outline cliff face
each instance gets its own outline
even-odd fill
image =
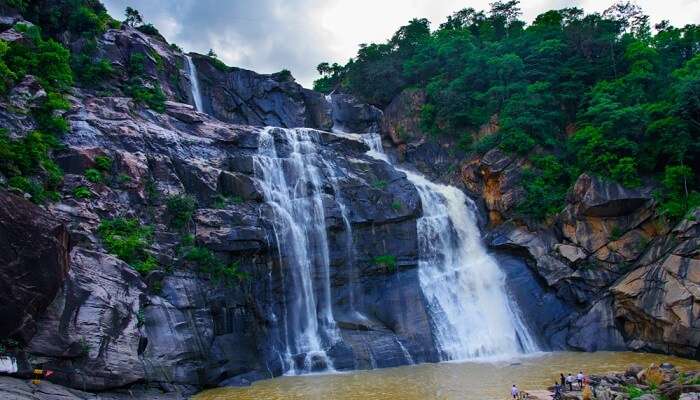
[[[244,384],[284,373],[279,354],[285,308],[295,302],[286,286],[293,271],[286,271],[279,240],[274,229],[274,211],[266,204],[260,164],[262,125],[331,129],[334,124],[375,131],[381,112],[346,95],[325,97],[280,78],[237,69],[217,71],[206,57],[194,56],[202,80],[204,104],[213,116],[195,111],[190,104],[190,78],[184,55],[158,40],[131,29],[108,30],[98,42],[96,57],[108,58],[115,71],[113,79],[102,84],[100,90],[71,89],[70,108],[63,113],[71,128],[53,157],[64,172],[59,201],[39,207],[2,190],[3,210],[16,210],[17,214],[0,215],[6,235],[3,283],[11,286],[14,300],[3,305],[18,316],[19,327],[2,324],[19,343],[12,351],[25,375],[33,366],[53,370],[52,382],[87,391],[104,391],[145,382],[170,390],[177,386],[186,392],[207,386]],[[339,336],[327,355],[337,370],[385,367],[438,359],[418,281],[416,221],[422,212],[419,196],[404,174],[385,163],[366,156],[366,144],[313,129],[298,130],[266,129],[284,166],[298,156],[289,135],[307,138],[303,145],[310,148],[312,166],[320,175],[319,189],[329,254],[322,254],[323,246],[316,246],[311,258],[328,258],[334,322]],[[107,250],[99,225],[115,218],[133,218],[154,231],[146,250],[159,267],[144,276]],[[161,114],[117,94],[135,54],[144,54],[144,81],[159,81],[168,100]],[[207,249],[222,262],[233,263],[246,277],[225,284],[214,279],[182,254],[189,232],[197,246]],[[197,203],[185,230],[172,228],[168,199],[187,194]],[[21,137],[32,128],[32,118],[17,112],[17,103],[1,102],[0,123]],[[10,101],[41,97],[42,89],[31,76],[11,90]],[[85,177],[105,156],[111,163],[98,180]],[[36,263],[45,269],[28,277],[17,270]],[[17,291],[31,286],[34,303],[25,304]],[[42,249],[32,258],[22,253],[19,245]],[[375,261],[390,254],[396,265]],[[293,354],[303,362],[305,354]]]
[[[570,192],[565,209],[545,223],[535,223],[522,220],[515,211],[524,194],[520,183],[527,161],[495,149],[482,155],[464,159],[454,144],[441,146],[431,141],[429,135],[421,131],[418,118],[425,97],[420,91],[407,90],[396,97],[386,109],[382,123],[382,133],[394,146],[399,157],[430,176],[462,185],[479,203],[485,217],[484,224],[487,243],[502,259],[501,264],[508,274],[511,291],[530,320],[535,321],[544,340],[553,348],[570,348],[583,350],[624,349],[669,353],[697,359],[699,346],[697,310],[700,299],[695,292],[695,275],[699,272],[698,209],[693,216],[672,227],[658,212],[650,187],[632,190],[597,177],[582,174]],[[475,134],[481,137],[498,131],[498,122],[495,116],[492,121]],[[533,273],[540,288],[523,289],[522,277]],[[451,165],[460,165],[455,174]]]
[[[52,381],[82,390],[103,391],[148,382],[169,391],[176,387],[189,391],[206,386],[245,384],[285,372],[279,349],[286,328],[279,322],[296,295],[284,289],[291,274],[279,248],[291,244],[280,242],[260,171],[261,138],[269,134],[279,157],[289,164],[301,151],[313,155],[310,167],[322,178],[316,187],[299,187],[303,193],[318,192],[328,244],[328,255],[318,247],[308,257],[327,260],[333,318],[338,337],[327,355],[337,370],[380,367],[439,360],[418,278],[416,222],[424,210],[414,186],[394,167],[366,156],[366,144],[322,131],[340,127],[357,132],[382,131],[397,147],[398,158],[435,178],[462,184],[483,204],[489,241],[507,274],[511,289],[546,348],[607,349],[625,348],[664,351],[698,358],[697,313],[698,223],[690,220],[668,228],[659,219],[649,191],[632,191],[583,175],[570,195],[568,207],[548,226],[530,226],[515,219],[513,209],[522,194],[518,186],[522,161],[495,151],[464,163],[460,172],[451,168],[458,156],[449,145],[438,145],[421,132],[417,116],[425,96],[419,92],[405,92],[383,112],[348,95],[325,96],[302,88],[285,74],[262,75],[236,68],[224,68],[208,57],[193,55],[202,91],[204,114],[192,108],[191,79],[185,55],[160,40],[130,28],[108,30],[98,41],[95,57],[109,60],[115,73],[97,89],[72,88],[65,116],[71,127],[53,157],[64,172],[60,201],[39,207],[7,191],[0,191],[1,275],[6,301],[2,336],[20,341],[13,351],[24,374],[36,365],[55,371]],[[145,251],[159,267],[144,276],[108,251],[99,231],[102,222],[120,217],[136,219],[141,226],[152,226],[153,236]],[[14,138],[24,136],[37,125],[24,110],[46,95],[38,81],[29,75],[0,102],[0,122]],[[144,55],[142,83],[158,82],[168,100],[161,114],[119,94],[136,54]],[[189,233],[196,244],[247,275],[228,285],[213,279],[182,254]],[[184,229],[172,227],[168,200],[184,194],[193,198],[196,205]],[[85,175],[105,157],[113,161],[97,181]],[[290,141],[290,130],[261,127],[302,128],[305,139],[303,150]],[[8,23],[1,35],[6,40],[24,40]],[[294,363],[303,363],[308,354],[294,354]],[[41,267],[29,276],[21,272],[36,265]],[[86,44],[79,40],[69,44],[77,49]]]

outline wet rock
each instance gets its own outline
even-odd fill
[[[234,173],[226,171],[222,171],[219,176],[218,183],[218,192],[219,192],[226,196],[231,196],[246,200],[262,201],[263,195],[253,179],[246,175]]]
[[[625,349],[626,345],[624,339],[617,328],[612,306],[613,300],[610,298],[604,298],[593,305],[589,311],[579,318],[574,321],[568,339],[568,344],[573,347],[586,351],[595,351],[604,349],[609,350],[620,350]]]
[[[0,313],[3,319],[0,325],[0,337],[11,337],[26,343],[32,338],[37,330],[36,320],[51,303],[61,287],[68,272],[70,244],[69,234],[64,224],[49,213],[25,199],[0,189]]]
[[[382,118],[382,111],[375,107],[367,104],[361,103],[358,99],[351,95],[345,94],[332,94],[330,97],[331,108],[334,128],[347,132],[357,133],[380,132],[380,122]]]

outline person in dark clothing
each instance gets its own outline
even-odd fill
[[[560,383],[562,390],[565,390],[565,385],[566,381],[565,377],[563,373],[561,373],[560,376]]]
[[[554,394],[553,399],[557,400],[561,399],[562,393],[562,387],[559,383],[555,382],[554,389]]]

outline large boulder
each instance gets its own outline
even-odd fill
[[[631,272],[610,289],[615,298],[614,309],[615,315],[630,346],[637,350],[668,351],[688,357],[698,357],[698,349],[700,343],[698,307],[700,308],[700,243],[697,235],[700,215],[699,209],[691,218],[680,223],[673,231],[670,240],[660,238],[652,244],[640,261],[640,267]]]
[[[37,332],[26,350],[35,356],[35,366],[55,370],[54,382],[85,390],[102,390],[120,387],[143,380],[145,376],[144,367],[139,356],[140,338],[140,316],[143,305],[145,285],[138,273],[125,263],[109,255],[77,247],[71,251],[71,271],[59,294],[38,322]]]
[[[328,114],[330,109],[325,106],[323,96],[317,93],[311,94],[287,76],[280,74],[265,75],[241,68],[227,67],[204,56],[192,54],[193,61],[197,68],[200,90],[202,94],[204,111],[220,120],[232,123],[259,126],[276,126],[288,128],[299,127],[330,128]]]
[[[524,161],[505,153],[496,147],[482,156],[471,159],[462,166],[461,173],[461,179],[467,190],[474,195],[480,196],[488,213],[489,222],[492,226],[496,226],[513,217],[515,207],[522,198],[524,193],[520,182]]]
[[[595,217],[618,217],[626,215],[635,211],[647,203],[652,199],[650,188],[642,189],[628,189],[615,182],[605,180],[586,174],[582,174],[577,180],[569,194],[568,199],[569,203],[576,205],[576,214]]]
[[[379,124],[382,118],[382,111],[375,107],[361,102],[354,96],[346,94],[333,94],[328,96],[331,105],[333,124],[333,128],[339,130],[346,132],[360,133],[379,132],[380,128]]]
[[[0,325],[0,338],[12,337],[26,343],[32,338],[37,330],[36,320],[52,302],[67,275],[69,268],[70,239],[65,225],[46,211],[23,198],[5,191],[0,191],[0,313],[3,319]]]
[[[424,90],[420,89],[404,89],[401,93],[394,98],[384,111],[381,127],[382,134],[388,135],[395,145],[400,145],[418,140],[422,140],[425,135],[420,126],[420,112],[426,100],[426,94]]]

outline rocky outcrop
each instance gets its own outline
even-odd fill
[[[307,112],[304,101],[304,94],[301,86],[293,81],[279,75],[261,75],[249,70],[225,67],[213,61],[206,57],[194,55],[193,60],[197,67],[198,76],[202,93],[204,111],[223,121],[241,124],[261,126],[279,126],[287,128],[305,126],[312,126],[311,116]]]
[[[128,390],[116,391],[105,393],[96,394],[68,388],[43,380],[37,384],[32,383],[27,380],[8,377],[0,376],[0,392],[5,400],[120,400],[140,399],[159,400],[184,400],[190,397],[193,392],[171,392],[167,393],[158,389],[143,387],[133,387]]]
[[[692,217],[682,222],[668,235],[656,238],[644,252],[634,270],[610,288],[615,300],[614,312],[622,333],[629,342],[630,347],[637,350],[668,352],[695,358],[699,357],[700,337],[698,308],[700,304],[700,246],[700,209]]]
[[[123,386],[143,380],[146,375],[139,354],[141,336],[139,332],[139,314],[145,300],[146,287],[136,271],[125,263],[112,256],[76,247],[71,253],[70,273],[60,293],[38,322],[37,332],[26,350],[36,357],[42,357],[39,361],[44,368],[56,371],[52,381],[85,390],[101,390]]]
[[[649,188],[629,189],[612,182],[584,174],[577,181],[569,193],[565,209],[545,223],[533,223],[520,217],[515,209],[523,193],[519,184],[524,161],[495,149],[464,163],[461,174],[466,189],[481,199],[488,216],[488,242],[494,248],[524,257],[549,291],[568,307],[568,315],[545,329],[543,334],[554,345],[592,351],[604,349],[628,349],[663,352],[696,358],[698,345],[693,274],[696,268],[698,233],[692,220],[686,220],[671,231],[663,217],[658,214]]]
[[[424,90],[418,89],[405,89],[393,99],[391,103],[386,107],[381,124],[381,132],[389,136],[393,144],[398,146],[413,142],[419,141],[424,139],[426,135],[421,129],[420,118],[420,113],[422,108],[426,101],[426,94]]]
[[[333,123],[333,128],[344,132],[360,133],[379,132],[383,114],[382,111],[375,107],[361,102],[353,96],[348,94],[333,94],[326,96],[331,107],[331,115]]]
[[[12,338],[25,345],[37,330],[37,319],[54,299],[68,271],[69,265],[70,238],[65,225],[47,212],[23,198],[5,191],[0,191],[0,314],[2,318],[0,338]]]
[[[489,151],[482,156],[473,158],[464,163],[461,169],[461,179],[467,191],[483,200],[488,216],[489,225],[496,226],[513,217],[515,208],[522,198],[524,191],[519,183],[525,162],[521,160],[506,154],[501,149],[496,148]]]
[[[279,262],[269,211],[264,203],[255,162],[261,128],[224,123],[198,112],[184,103],[168,102],[163,115],[137,106],[124,97],[98,97],[76,89],[70,99],[73,107],[67,114],[72,132],[64,137],[65,148],[54,155],[65,173],[61,200],[47,207],[55,219],[65,223],[75,241],[68,277],[55,299],[39,319],[37,331],[20,357],[22,364],[54,370],[51,380],[77,389],[104,391],[146,382],[172,389],[247,383],[283,373],[274,342],[280,332],[279,301],[284,291],[284,265]],[[328,352],[338,370],[408,364],[407,351],[416,362],[437,360],[428,316],[419,288],[417,269],[416,219],[422,214],[418,194],[403,174],[387,164],[364,155],[368,148],[360,142],[319,131],[309,131],[319,157],[317,166],[329,180],[324,183],[324,204],[329,244],[333,310],[342,340]],[[190,225],[196,243],[213,251],[221,260],[236,261],[249,278],[239,284],[228,286],[212,280],[181,258],[178,248],[184,234],[168,226],[167,198],[186,193],[198,203]],[[106,251],[96,229],[104,219],[119,217],[137,218],[154,229],[154,241],[148,250],[162,267],[145,278]],[[112,169],[103,173],[103,182],[89,182],[83,175],[86,169],[94,167],[97,155],[113,159]],[[373,260],[388,253],[397,258],[397,271],[391,271]],[[90,197],[79,199],[71,195],[77,186],[89,189]],[[351,233],[356,244],[352,258],[348,259],[347,234]],[[277,141],[284,143],[284,130],[271,130]]]

